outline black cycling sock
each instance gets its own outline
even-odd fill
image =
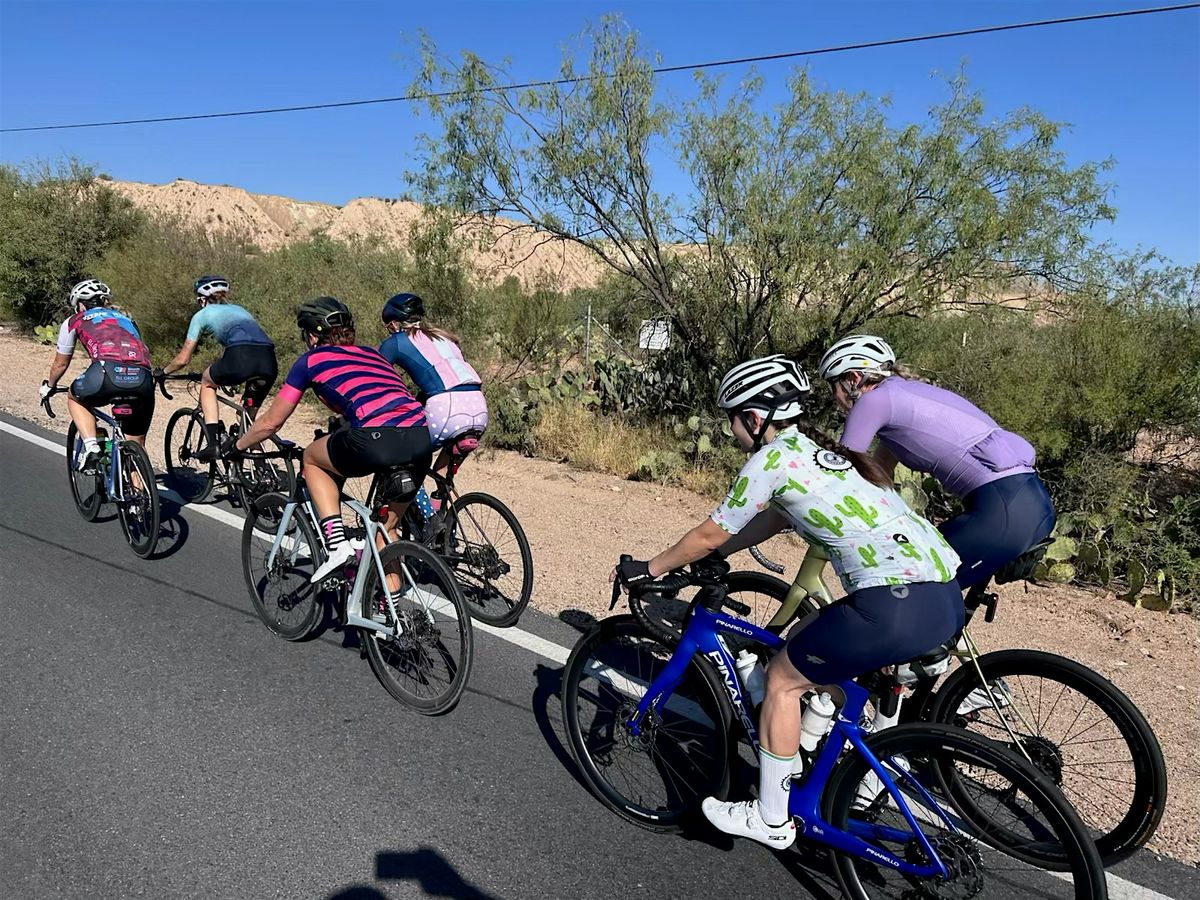
[[[339,514],[322,519],[319,524],[322,536],[324,537],[328,548],[331,550],[343,543],[346,540],[344,528],[344,524]]]
[[[205,429],[209,445],[215,447],[219,446],[221,438],[221,424],[219,423],[205,423]]]

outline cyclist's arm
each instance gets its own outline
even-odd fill
[[[763,542],[789,527],[789,523],[785,517],[774,509],[768,509],[756,515],[741,531],[729,538],[727,542],[720,548],[720,552],[723,557],[727,557],[739,551]]]
[[[861,452],[867,452],[880,429],[886,425],[890,416],[890,405],[885,396],[875,391],[864,392],[846,415],[846,423],[841,438],[841,443],[850,450]]]
[[[729,535],[718,525],[707,517],[703,522],[692,529],[670,548],[654,557],[649,563],[649,573],[655,577],[700,559],[719,548],[729,540]]]
[[[60,379],[68,370],[74,351],[76,340],[74,330],[69,327],[70,320],[65,320],[61,326],[57,341],[56,352],[51,364],[48,380],[50,388],[56,388]]]
[[[285,384],[276,395],[272,403],[259,414],[251,428],[236,442],[237,450],[245,450],[258,444],[277,433],[293,412],[299,403],[301,393]]]
[[[162,371],[166,374],[170,374],[183,368],[188,365],[199,341],[188,338],[178,353],[174,358]]]

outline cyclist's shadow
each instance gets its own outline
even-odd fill
[[[174,556],[186,543],[190,534],[190,526],[182,513],[183,507],[181,500],[175,492],[160,487],[159,492],[160,518],[159,533],[155,551],[150,558],[156,560]]]

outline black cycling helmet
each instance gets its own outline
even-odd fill
[[[340,327],[353,327],[353,315],[345,304],[333,297],[321,296],[303,303],[296,310],[296,321],[301,331],[318,335],[325,335],[329,330]]]
[[[385,304],[382,311],[382,320],[385,324],[391,322],[403,322],[423,319],[425,311],[422,298],[412,293],[400,293],[391,297]]]

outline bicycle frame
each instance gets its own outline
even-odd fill
[[[123,493],[121,474],[122,470],[122,461],[120,445],[125,439],[124,433],[116,419],[99,409],[90,409],[96,419],[110,426],[110,463],[107,478],[105,483],[106,495],[109,500],[120,503],[126,499]],[[73,450],[72,467],[76,464],[77,456],[81,452],[82,440],[77,436]]]
[[[345,600],[345,617],[347,626],[379,632],[392,638],[403,633],[403,623],[395,607],[389,592],[384,595],[393,619],[397,624],[393,627],[359,615],[356,611],[361,609],[366,580],[361,577],[362,567],[361,562],[355,574],[350,594]],[[286,537],[286,531],[299,507],[304,507],[300,514],[306,515],[315,526],[316,521],[309,496],[300,481],[295,494],[286,505],[280,519],[267,560],[267,568],[273,566],[284,546],[296,543]],[[385,527],[375,520],[370,510],[359,502],[343,495],[341,499],[363,522],[366,530],[364,556],[369,555],[382,585],[388,584],[376,543],[376,537],[382,535],[385,544],[392,540]],[[412,587],[415,596],[430,611],[440,610],[445,602],[433,595],[416,587],[416,582],[408,568],[403,566],[403,575]],[[313,529],[320,535],[319,528]]]
[[[866,691],[852,681],[837,684],[845,699],[835,716],[832,729],[804,781],[792,787],[789,796],[789,815],[796,819],[800,832],[825,845],[860,858],[867,858],[916,878],[947,877],[947,871],[888,772],[867,747],[858,722],[869,696]],[[641,733],[640,724],[651,710],[666,704],[694,656],[699,652],[717,669],[757,758],[761,753],[758,733],[745,702],[733,658],[720,635],[731,634],[747,637],[777,651],[786,644],[782,638],[739,619],[709,610],[694,600],[684,631],[676,650],[662,672],[650,683],[628,725],[633,736]],[[825,821],[820,811],[821,794],[847,743],[864,760],[886,790],[912,832],[864,822],[851,822],[851,831],[843,831]],[[915,837],[931,863],[918,866],[869,845],[863,837],[900,843]],[[958,831],[944,811],[916,779],[899,767],[905,780],[954,833]]]

